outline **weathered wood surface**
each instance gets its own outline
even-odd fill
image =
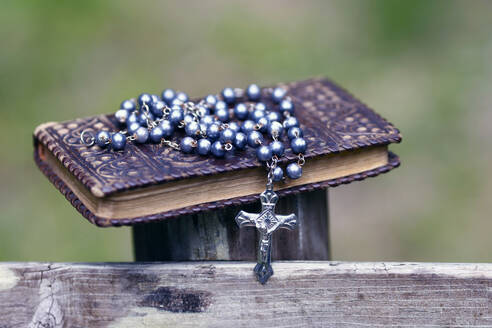
[[[258,202],[244,206],[230,206],[226,208],[210,212],[184,216],[159,222],[139,225],[133,227],[135,257],[137,261],[174,261],[197,260],[242,260],[253,261],[257,259],[258,235],[254,227],[239,229],[234,219],[237,214],[241,209],[253,213],[259,213],[261,206]],[[273,234],[272,259],[277,260],[330,260],[328,221],[328,193],[327,189],[323,189],[289,196],[281,197],[276,207],[276,212],[280,214],[296,213],[298,220],[298,229],[291,231],[281,228]]]
[[[120,264],[6,263],[0,264],[0,327],[246,327],[440,327],[492,327],[492,264],[357,263],[323,262],[275,262],[275,274],[265,286],[254,281],[251,262],[186,262],[153,264]]]

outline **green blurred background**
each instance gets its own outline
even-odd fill
[[[10,1],[0,2],[0,122],[2,154],[0,158],[0,261],[48,260],[53,261],[116,261],[133,260],[130,228],[97,229],[80,216],[38,170],[32,161],[32,132],[38,124],[48,121],[62,121],[116,110],[121,100],[145,91],[158,92],[168,86],[196,96],[214,92],[225,86],[244,86],[254,81],[262,85],[327,75],[349,90],[401,129],[404,142],[391,148],[401,156],[402,166],[390,174],[330,190],[332,253],[335,260],[479,261],[492,262],[492,222],[489,208],[492,202],[492,68],[492,1],[120,1]]]

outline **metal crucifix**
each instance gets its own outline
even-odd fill
[[[252,213],[248,213],[244,211],[240,211],[235,218],[236,221],[240,228],[250,226],[254,226],[260,231],[260,237],[258,255],[258,262],[254,269],[256,275],[258,280],[261,284],[265,284],[269,278],[273,275],[273,270],[271,264],[271,253],[272,233],[279,228],[283,228],[291,230],[297,228],[297,218],[295,214],[285,215],[275,215],[275,207],[278,200],[278,196],[273,190],[271,186],[267,185],[267,189],[260,195],[262,209],[259,214]]]

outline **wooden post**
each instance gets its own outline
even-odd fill
[[[159,222],[139,225],[133,227],[133,234],[135,257],[136,261],[171,261],[194,260],[239,260],[256,261],[258,241],[258,235],[255,228],[247,228],[239,229],[234,219],[237,213],[242,209],[248,212],[259,212],[260,202],[243,206],[233,206],[211,212],[184,216]],[[298,220],[298,229],[291,231],[282,228],[273,234],[273,243],[272,256],[273,260],[330,260],[328,213],[328,193],[326,189],[281,197],[276,207],[276,212],[280,214],[296,213]]]

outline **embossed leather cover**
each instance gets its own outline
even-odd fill
[[[98,197],[103,197],[128,190],[145,187],[177,180],[232,171],[261,166],[251,148],[223,159],[185,154],[163,146],[150,144],[140,145],[128,143],[124,151],[116,152],[94,147],[88,148],[80,142],[80,132],[89,128],[96,130],[103,129],[118,130],[113,115],[102,115],[65,122],[41,125],[34,133],[35,160],[40,169],[65,196],[79,212],[91,222],[100,226],[130,225],[143,222],[158,220],[189,213],[193,213],[256,200],[258,196],[254,195],[193,206],[150,216],[113,220],[96,216],[88,210],[69,188],[40,157],[36,147],[41,143],[65,166],[82,185]],[[305,155],[307,161],[312,157],[361,148],[400,142],[401,138],[399,131],[392,125],[347,92],[327,79],[311,79],[305,81],[282,84],[287,90],[295,105],[296,112],[308,144],[308,149]],[[388,164],[377,169],[337,179],[280,190],[279,195],[294,193],[346,183],[386,172],[399,165],[398,157],[390,152]],[[296,157],[287,147],[286,154],[282,161],[293,161]]]

